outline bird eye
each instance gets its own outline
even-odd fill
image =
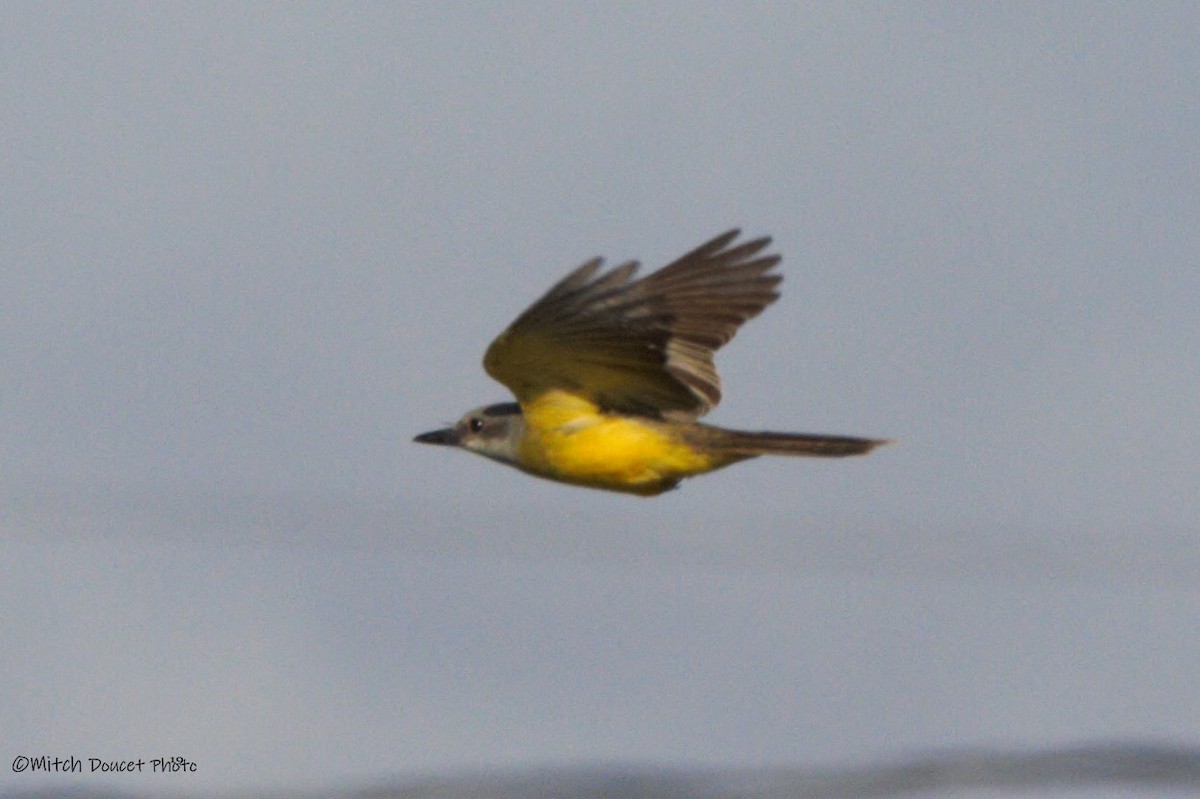
[[[472,417],[468,422],[468,429],[473,433],[477,433],[481,431],[484,425],[482,420],[476,417]]]

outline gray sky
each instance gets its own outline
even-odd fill
[[[320,6],[9,3],[0,12],[0,180],[0,372],[0,474],[0,756],[188,757],[197,774],[78,778],[78,784],[154,793],[328,785],[461,768],[616,762],[747,767],[870,762],[915,751],[977,746],[1054,747],[1089,740],[1162,740],[1200,746],[1199,333],[1200,13],[1194,5],[730,5]],[[732,225],[773,237],[783,257],[783,297],[721,353],[726,398],[710,420],[727,426],[897,437],[899,445],[851,462],[762,459],[696,480],[653,501],[557,486],[464,454],[421,448],[409,439],[507,393],[478,364],[489,340],[552,282],[593,254],[658,266]],[[0,791],[63,783],[3,768]]]

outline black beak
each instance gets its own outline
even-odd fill
[[[413,440],[417,443],[454,446],[458,444],[458,437],[453,427],[429,432],[416,436]]]

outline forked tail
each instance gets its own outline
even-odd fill
[[[889,439],[873,439],[834,435],[736,431],[704,426],[702,436],[708,448],[733,456],[748,457],[767,454],[778,455],[829,457],[841,457],[865,454],[881,445],[891,443]]]

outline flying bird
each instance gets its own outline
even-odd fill
[[[771,273],[781,256],[763,253],[772,241],[767,236],[735,244],[740,231],[734,228],[651,274],[634,280],[639,264],[632,260],[601,273],[602,258],[593,258],[575,269],[525,311],[489,346],[482,364],[489,375],[510,389],[518,401],[480,407],[465,414],[454,426],[416,436],[415,442],[459,447],[546,479],[587,487],[650,496],[675,488],[681,480],[762,455],[838,457],[867,453],[888,440],[829,435],[729,430],[697,421],[721,400],[721,384],[713,362],[713,353],[730,340],[741,325],[778,298],[779,275]]]

